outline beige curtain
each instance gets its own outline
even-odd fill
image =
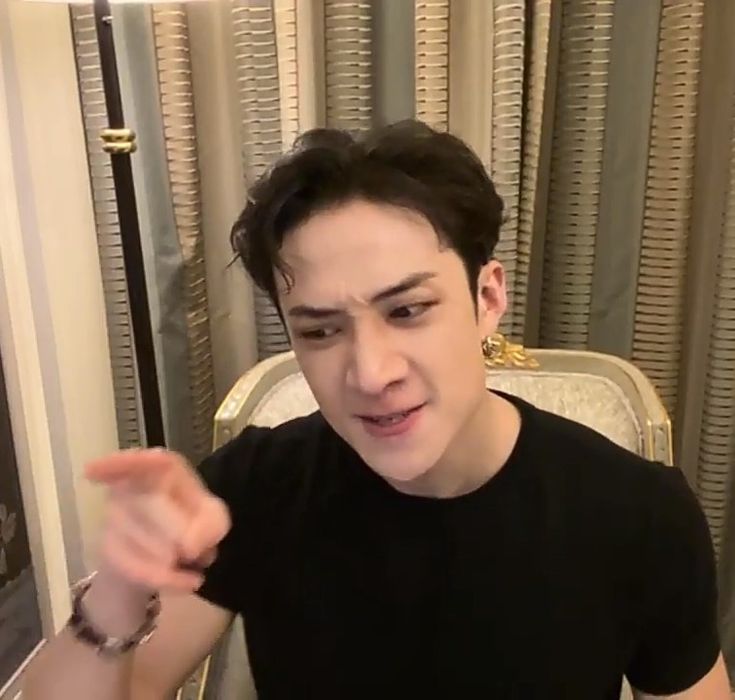
[[[289,21],[277,23],[274,4],[268,0],[235,0],[232,5],[232,27],[241,131],[243,167],[245,175],[245,187],[256,179],[284,150],[297,129],[293,123],[294,117],[298,115],[298,92],[282,88],[281,76],[293,73],[295,61],[292,38],[294,6],[282,8],[282,12],[287,12]],[[288,342],[281,321],[266,294],[259,290],[255,291],[255,306],[259,357],[264,358],[288,349]],[[283,53],[279,56],[277,38],[279,32],[283,43]]]
[[[435,128],[445,130],[449,127],[449,19],[450,7],[449,0],[426,0],[422,2],[416,2],[415,17],[415,117]]]
[[[732,660],[735,655],[735,538],[735,502],[732,476],[733,470],[735,423],[734,411],[735,403],[735,138],[733,138],[735,114],[732,110],[728,116],[731,130],[729,155],[730,165],[727,180],[727,197],[721,243],[718,250],[715,277],[716,284],[711,319],[711,329],[705,351],[709,354],[703,388],[701,421],[702,425],[701,439],[691,441],[698,445],[697,482],[701,497],[709,512],[716,539],[721,552],[721,580],[724,642],[733,668]]]
[[[669,2],[663,4],[660,19],[659,53],[657,57],[649,142],[649,162],[644,195],[644,219],[640,245],[640,263],[634,323],[632,357],[654,381],[669,411],[675,415],[677,407],[683,323],[686,262],[690,228],[690,200],[692,195],[698,85],[700,77],[700,56],[704,0],[684,4]]]
[[[136,162],[138,208],[144,247],[167,444],[197,462],[211,450],[214,391],[198,164],[197,145],[187,19],[184,6],[170,4],[153,10],[142,7],[121,9],[115,15],[115,40],[124,78],[121,85],[128,119],[137,127],[140,150]],[[98,133],[107,120],[92,8],[72,5],[70,12],[78,66],[80,95],[87,136],[87,147],[107,314],[120,447],[136,446],[142,442],[140,414],[118,218],[109,159],[102,151]]]
[[[71,17],[79,80],[80,99],[84,121],[99,253],[104,291],[116,406],[119,442],[122,449],[139,445],[141,441],[131,330],[126,291],[126,281],[122,258],[119,224],[109,157],[101,150],[100,131],[107,126],[107,114],[104,97],[94,17],[91,9],[72,7]]]
[[[195,101],[198,75],[207,77],[202,27],[213,27],[223,55],[220,109],[234,125],[232,152],[242,176],[241,193],[308,127],[328,125],[361,132],[380,122],[414,116],[462,136],[477,150],[507,204],[498,256],[507,270],[510,306],[501,330],[527,345],[593,349],[631,359],[652,379],[673,418],[677,460],[701,498],[719,556],[735,547],[732,476],[735,448],[735,178],[731,167],[735,145],[735,49],[730,36],[735,27],[735,3],[699,0],[635,2],[607,0],[234,0],[211,7],[172,6],[149,14],[147,35],[158,93],[137,96],[149,130],[160,132],[156,161],[165,163],[158,187],[172,205],[164,213],[152,203],[143,208],[175,244],[173,273],[181,287],[176,304],[161,294],[159,318],[170,319],[178,342],[159,343],[167,376],[186,377],[186,392],[169,387],[170,404],[195,437],[187,448],[198,454],[206,443],[213,405],[212,368],[206,278],[213,285],[222,271],[207,264],[205,243],[228,232],[202,227],[204,181],[200,176],[198,144],[211,141],[211,127],[198,131],[197,114],[211,125],[211,107]],[[130,445],[139,440],[130,341],[109,168],[96,146],[96,133],[104,119],[90,13],[72,11],[106,294],[121,441]],[[256,291],[254,301],[258,356],[262,358],[289,347],[281,322],[269,301]],[[721,555],[723,640],[731,662],[735,662],[735,566]],[[195,15],[200,56],[188,49]],[[160,244],[152,258],[163,256]]]
[[[367,130],[372,123],[371,38],[371,2],[350,2],[334,0],[298,3],[294,0],[235,0],[232,4],[232,25],[243,151],[243,166],[247,183],[253,181],[291,144],[298,133],[312,126],[323,125],[359,132]],[[287,349],[290,345],[275,309],[265,294],[257,290],[255,299],[259,357],[263,358]],[[299,107],[301,102],[311,105],[311,109]]]
[[[189,452],[197,460],[210,452],[212,441],[212,416],[215,408],[214,399],[213,366],[208,321],[208,299],[206,281],[196,129],[187,16],[183,5],[153,6],[153,21],[156,64],[159,79],[161,114],[176,237],[180,252],[181,304],[185,318],[183,339],[186,349],[186,373],[179,381],[188,381],[188,394],[191,406],[188,425],[190,445]]]

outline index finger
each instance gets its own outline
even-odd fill
[[[176,453],[159,448],[147,449],[136,448],[122,451],[91,461],[86,465],[84,470],[85,476],[93,482],[111,485],[126,483],[131,486],[143,490],[148,490],[160,484],[164,478],[175,466],[184,460]]]
[[[110,486],[122,485],[135,491],[144,492],[157,491],[167,493],[186,511],[195,512],[200,508],[203,499],[208,495],[208,491],[199,477],[186,460],[178,453],[160,448],[127,450],[90,462],[85,469],[85,474],[90,480]]]

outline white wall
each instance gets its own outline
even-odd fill
[[[101,493],[80,479],[83,463],[117,448],[113,392],[102,291],[68,10],[64,5],[30,4],[1,0],[0,5],[0,266],[0,345],[8,379],[12,418],[18,447],[20,476],[32,529],[37,567],[46,568],[54,628],[65,618],[67,581],[81,574],[92,546],[100,515]]]

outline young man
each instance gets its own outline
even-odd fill
[[[109,515],[98,575],[75,596],[77,615],[30,672],[25,698],[163,698],[169,696],[211,648],[234,614],[243,614],[254,678],[260,698],[514,698],[617,699],[624,674],[644,695],[697,700],[726,700],[730,694],[717,640],[714,560],[706,523],[680,472],[630,454],[589,429],[534,408],[518,398],[486,390],[481,340],[495,330],[506,306],[503,267],[493,258],[503,207],[479,160],[455,137],[411,121],[379,130],[361,142],[329,129],[311,132],[251,189],[247,206],[233,229],[233,243],[251,276],[277,303],[320,412],[273,429],[251,427],[203,463],[198,475],[176,456],[159,450],[120,453],[89,465],[87,474],[110,487]],[[158,628],[146,646],[135,646],[157,613],[150,595],[163,592]]]

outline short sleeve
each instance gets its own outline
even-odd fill
[[[247,537],[248,526],[245,521],[248,510],[246,504],[249,494],[252,468],[258,448],[267,429],[249,425],[238,437],[217,450],[199,465],[198,471],[209,490],[224,501],[230,512],[232,527],[218,547],[216,560],[205,572],[205,581],[197,592],[200,597],[235,613],[240,613],[243,575],[246,568],[248,546]]]
[[[644,606],[641,622],[641,634],[626,674],[632,686],[642,692],[655,695],[667,695],[681,692],[695,685],[713,667],[720,650],[717,628],[717,592],[715,559],[708,526],[701,508],[680,470],[668,467],[656,471],[656,481],[651,500],[650,525],[645,544],[645,556],[642,567],[645,578]]]

